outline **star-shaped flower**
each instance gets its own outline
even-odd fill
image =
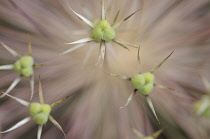
[[[76,12],[67,4],[71,11],[75,14],[82,20],[91,27],[92,30],[90,34],[90,37],[86,38],[76,41],[69,43],[65,43],[68,44],[79,44],[63,52],[62,54],[65,54],[73,51],[84,46],[83,44],[87,42],[93,42],[100,43],[100,55],[99,53],[97,64],[101,64],[99,65],[102,66],[104,60],[106,48],[106,43],[111,42],[111,41],[116,43],[129,50],[128,47],[129,46],[137,48],[139,47],[137,47],[128,43],[116,38],[116,34],[115,29],[120,26],[123,22],[127,20],[136,13],[140,10],[141,9],[139,9],[124,19],[119,21],[116,20],[118,20],[119,10],[115,17],[114,21],[111,25],[106,19],[106,11],[105,0],[102,0],[102,7],[101,18],[99,21],[93,22],[92,22],[86,18]],[[92,48],[91,51],[93,51]]]
[[[162,133],[164,129],[161,129],[157,131],[150,136],[145,136],[141,133],[135,129],[133,129],[133,131],[139,139],[154,139],[158,138],[158,136]]]
[[[141,73],[140,64],[140,54],[139,56],[140,51],[140,47],[139,46],[138,53],[138,58],[137,56],[138,62],[138,74],[134,75],[135,76],[129,77],[124,75],[108,74],[110,75],[121,78],[127,80],[131,81],[132,86],[135,88],[134,91],[129,97],[125,105],[126,107],[132,99],[133,97],[136,93],[138,91],[143,95],[145,96],[150,107],[153,113],[158,121],[159,123],[159,120],[156,114],[154,107],[150,98],[149,95],[152,91],[154,87],[155,87],[172,90],[178,92],[177,90],[161,85],[157,84],[154,83],[155,79],[154,72],[159,68],[160,68],[163,63],[171,56],[173,52],[172,52],[160,63],[150,71],[148,72]],[[123,108],[122,106],[121,108]]]
[[[3,95],[0,96],[0,98],[4,97],[7,94],[22,80],[20,79],[24,77],[28,77],[30,78],[31,94],[31,99],[32,99],[34,91],[34,67],[37,67],[42,65],[34,64],[34,58],[32,57],[31,42],[28,36],[28,55],[22,56],[19,54],[14,50],[2,42],[0,42],[0,43],[10,54],[16,58],[18,58],[18,60],[13,64],[8,65],[4,65],[0,66],[0,70],[13,70],[20,74],[12,83]]]
[[[50,104],[45,104],[44,102],[42,88],[40,80],[40,77],[39,79],[39,95],[40,103],[36,102],[30,103],[26,101],[10,95],[8,94],[6,94],[6,95],[15,100],[21,104],[29,108],[29,110],[30,116],[22,120],[9,129],[5,131],[0,132],[0,133],[4,133],[9,132],[25,124],[31,120],[33,120],[36,124],[40,125],[38,127],[37,139],[39,139],[41,138],[41,134],[43,126],[44,125],[47,123],[48,119],[58,128],[62,131],[65,137],[67,137],[66,136],[62,128],[56,120],[50,115],[51,109],[55,107],[56,106],[61,103],[69,97],[69,96],[66,97],[54,103]]]

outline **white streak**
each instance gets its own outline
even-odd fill
[[[38,126],[37,139],[41,139],[42,127],[44,126],[40,125]]]
[[[9,87],[5,93],[1,96],[0,97],[1,98],[8,94],[19,82],[20,82],[21,78],[20,76],[16,78]]]
[[[93,23],[86,18],[76,12],[67,4],[69,8],[73,13],[74,11],[74,15],[75,14],[87,24],[91,27],[94,28],[95,26]]]
[[[14,65],[12,64],[10,65],[4,65],[0,66],[0,70],[10,70],[14,68]]]
[[[9,53],[15,57],[20,57],[20,56],[16,51],[12,49],[8,46],[2,42],[0,42],[0,43]]]
[[[149,96],[146,96],[147,101],[149,106],[153,113],[159,124],[160,124],[160,122],[157,116],[153,105],[151,100]]]
[[[67,54],[68,53],[80,48],[84,46],[84,42],[83,44],[79,44],[69,49],[68,49],[60,54],[61,55]]]
[[[34,91],[34,76],[33,74],[30,78],[30,82],[31,92],[31,98],[30,99],[34,98],[33,97]]]
[[[61,130],[65,137],[66,138],[65,132],[64,132],[62,128],[56,120],[50,115],[48,116],[50,117],[48,117],[51,122],[58,128]]]
[[[93,41],[93,39],[91,38],[85,38],[83,39],[69,43],[64,43],[67,44],[74,44],[83,43],[91,41]]]
[[[18,98],[10,95],[8,94],[6,94],[6,95],[15,100],[21,104],[27,107],[29,107],[30,103],[24,100]]]
[[[4,133],[9,132],[25,124],[32,119],[30,118],[32,117],[28,117],[24,119],[19,122],[9,129],[5,131],[1,132],[0,133]]]

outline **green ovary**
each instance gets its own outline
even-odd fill
[[[144,84],[145,86],[145,77],[141,74],[136,74],[138,75],[134,75],[131,79],[131,82],[134,88],[138,89],[142,87]]]
[[[115,38],[115,33],[114,29],[110,26],[109,22],[105,20],[103,20],[99,22],[98,21],[95,27],[93,29],[91,33],[91,37],[93,38],[95,42],[101,42],[102,40],[108,42],[109,42],[113,39]]]
[[[33,115],[33,119],[36,124],[42,125],[46,124],[46,123],[48,120],[48,115],[42,114],[44,113],[40,113],[38,114],[34,116]]]
[[[141,94],[146,95],[147,95],[152,92],[154,86],[152,85],[154,84],[146,84],[146,85],[139,89],[138,90]]]
[[[45,124],[48,120],[48,117],[51,111],[51,109],[50,105],[46,104],[35,103],[31,103],[30,106],[29,110],[33,120],[34,120],[34,122],[40,125],[41,125]]]
[[[155,79],[153,74],[151,72],[147,72],[143,74],[145,78],[146,82],[146,84],[148,84],[152,83],[153,84],[154,83],[154,79]]]
[[[22,56],[20,59],[15,62],[14,66],[14,70],[22,75],[22,76],[29,77],[33,74],[33,66],[34,62],[33,57],[29,56]]]

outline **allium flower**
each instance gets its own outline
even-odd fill
[[[30,117],[25,118],[19,122],[9,129],[5,131],[0,132],[1,133],[6,133],[16,129],[21,126],[25,124],[31,120],[33,120],[36,124],[40,125],[38,127],[37,139],[41,139],[41,135],[43,126],[47,123],[48,119],[58,128],[63,132],[64,136],[66,136],[62,128],[56,120],[50,115],[51,109],[55,107],[56,106],[61,103],[69,97],[70,96],[68,96],[63,99],[51,104],[48,104],[44,103],[42,88],[41,83],[39,78],[39,95],[40,103],[35,102],[31,103],[28,102],[13,96],[6,94],[4,94],[15,100],[21,104],[29,108]]]
[[[34,60],[32,56],[31,45],[31,43],[28,37],[28,55],[22,56],[19,54],[14,50],[2,42],[0,42],[0,43],[10,54],[16,58],[18,58],[18,60],[13,64],[0,66],[0,70],[13,70],[20,74],[20,76],[15,79],[4,94],[1,96],[0,97],[1,98],[8,94],[21,80],[21,78],[25,77],[29,77],[30,78],[31,94],[31,99],[32,99],[34,91],[34,81],[33,68],[38,66],[40,65],[34,64]]]
[[[75,46],[63,52],[62,54],[65,54],[84,46],[84,43],[82,46],[80,43],[83,43],[92,41],[98,43],[100,43],[100,53],[98,57],[98,61],[97,64],[101,63],[101,67],[103,64],[106,48],[106,43],[108,43],[111,41],[112,41],[119,44],[123,47],[129,50],[130,49],[126,47],[128,46],[137,47],[130,44],[121,40],[118,39],[114,36],[116,36],[115,29],[119,27],[123,22],[127,20],[136,13],[140,10],[141,9],[139,9],[124,19],[120,21],[116,21],[118,20],[119,12],[121,11],[118,11],[116,15],[112,24],[109,23],[106,18],[107,14],[106,13],[106,9],[105,0],[102,0],[102,6],[101,15],[101,19],[97,21],[97,20],[94,22],[89,21],[89,20],[76,12],[68,5],[69,9],[87,24],[92,28],[89,38],[85,38],[74,42],[68,43],[65,44],[80,44],[80,45]],[[90,52],[91,54],[93,50],[91,47],[93,46],[90,46]]]
[[[133,97],[135,95],[137,91],[146,97],[148,104],[156,118],[159,123],[159,120],[155,112],[155,110],[151,100],[149,96],[149,95],[153,90],[154,86],[155,87],[176,91],[177,90],[161,85],[157,84],[154,82],[155,80],[154,72],[163,65],[164,62],[171,56],[173,52],[172,52],[162,61],[155,67],[151,70],[148,72],[146,72],[142,73],[141,71],[140,54],[140,48],[139,46],[138,53],[138,74],[133,75],[135,76],[130,77],[123,75],[110,74],[110,75],[123,79],[131,81],[132,86],[135,88],[133,92],[129,97],[125,105],[126,107],[129,104]],[[123,108],[122,106],[121,108]]]
[[[52,114],[62,127],[66,133],[67,139],[137,139],[138,137],[132,132],[132,128],[142,132],[143,135],[150,135],[163,127],[167,127],[158,139],[209,139],[209,118],[198,120],[193,110],[193,104],[201,98],[205,91],[197,72],[203,72],[208,81],[210,68],[209,64],[210,52],[209,45],[210,27],[209,23],[210,13],[207,0],[107,0],[106,5],[107,21],[114,21],[116,13],[120,10],[118,17],[119,21],[140,7],[143,8],[131,18],[116,29],[117,37],[136,46],[141,46],[141,59],[142,71],[148,71],[159,63],[166,56],[171,52],[175,51],[167,61],[155,74],[156,82],[170,87],[180,91],[182,93],[172,93],[166,89],[154,88],[153,92],[150,96],[153,102],[156,112],[161,124],[159,125],[144,98],[141,94],[137,93],[128,106],[124,109],[120,109],[124,104],[131,93],[133,87],[129,82],[108,76],[103,72],[124,74],[130,77],[137,73],[137,49],[131,48],[130,53],[120,48],[114,43],[112,48],[108,42],[106,47],[110,52],[106,53],[103,68],[99,68],[95,66],[96,57],[98,56],[98,50],[93,51],[86,65],[82,65],[83,57],[87,58],[90,51],[83,47],[67,55],[60,55],[58,54],[66,49],[65,42],[70,42],[87,37],[87,32],[91,32],[83,22],[76,18],[74,13],[69,11],[68,2],[71,8],[91,21],[93,21],[101,16],[101,1],[97,0],[72,0],[68,1],[54,0],[35,1],[23,0],[19,1],[9,0],[2,0],[0,3],[0,40],[13,48],[19,52],[26,53],[26,49],[27,41],[24,41],[27,33],[31,33],[31,40],[33,43],[33,56],[36,62],[45,65],[41,68],[37,68],[36,73],[42,74],[42,84],[43,88],[47,93],[45,94],[46,102],[53,102],[66,96],[73,94],[71,98],[53,110]],[[21,119],[29,111],[23,109],[12,100],[5,97],[0,100],[0,115],[1,127],[5,128],[9,127]],[[33,123],[29,123],[24,126],[2,136],[3,139],[29,139],[36,138],[37,130]],[[65,137],[56,128],[49,123],[43,128],[42,139],[60,139]],[[11,82],[17,76],[14,72],[0,71],[0,87],[1,91],[6,90]],[[15,97],[27,100],[29,96],[28,83],[23,80],[13,90]],[[0,47],[0,59],[2,64],[9,63],[15,60]],[[91,48],[95,48],[100,44],[94,42]],[[33,98],[34,100],[38,98],[36,92]],[[37,78],[35,74],[35,87]]]

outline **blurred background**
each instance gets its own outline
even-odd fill
[[[65,55],[59,55],[59,54],[75,45],[65,45],[66,43],[78,40],[83,38],[90,37],[91,28],[82,21],[68,8],[67,2],[71,8],[91,21],[100,20],[101,12],[101,0],[21,0],[17,1],[13,0],[0,0],[0,40],[18,52],[23,55],[27,55],[27,34],[30,34],[32,46],[32,54],[36,63],[45,65],[35,69],[35,93],[34,98],[30,101],[30,93],[29,78],[24,78],[10,93],[10,94],[30,102],[37,102],[38,100],[38,76],[40,73],[45,102],[50,104],[68,95],[72,95],[69,99],[52,110],[51,114],[60,124],[67,135],[67,139],[139,139],[133,132],[132,128],[136,129],[144,135],[148,136],[161,128],[165,128],[164,132],[160,135],[158,139],[210,139],[210,122],[208,118],[195,115],[193,108],[193,104],[203,96],[207,91],[201,80],[200,73],[210,82],[210,66],[209,62],[210,54],[210,0],[204,0],[106,0],[107,12],[107,20],[112,23],[116,14],[120,9],[119,20],[123,19],[141,7],[141,10],[120,26],[116,31],[116,37],[130,43],[142,47],[140,52],[142,71],[146,72],[153,68],[168,55],[171,51],[175,51],[173,55],[166,61],[162,67],[155,72],[156,83],[171,87],[182,92],[178,93],[172,91],[155,88],[150,95],[161,124],[158,124],[143,96],[138,92],[129,105],[123,109],[120,109],[125,103],[130,94],[133,92],[133,88],[129,81],[123,80],[109,76],[103,72],[126,75],[131,77],[138,72],[137,67],[137,49],[131,48],[130,52],[116,44],[111,42],[107,45],[104,66],[100,68],[94,65],[97,61],[99,49],[99,44],[94,42],[87,43],[85,47],[79,49]],[[5,97],[0,99],[0,129],[5,130],[24,118],[29,115],[28,109],[10,98]],[[0,135],[2,139],[36,139],[37,133],[37,125],[32,121],[25,125],[11,132]],[[43,127],[42,139],[64,139],[63,135],[50,121]],[[14,70],[9,71],[0,71],[0,91],[5,91],[18,75]],[[0,65],[13,64],[17,59],[13,58],[3,47],[0,47]],[[88,49],[95,46],[93,53],[88,57]]]

